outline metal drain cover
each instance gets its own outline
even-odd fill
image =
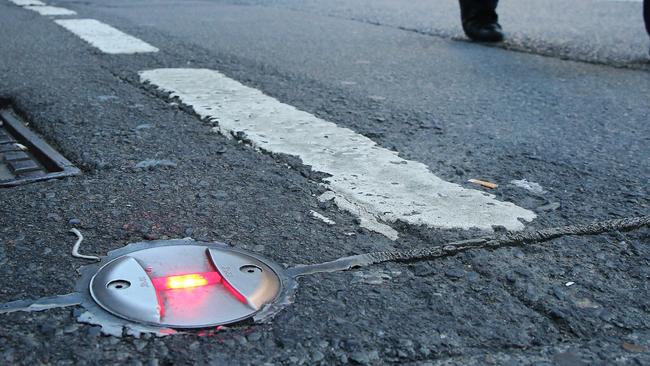
[[[79,170],[70,162],[32,132],[25,125],[11,109],[0,103],[0,187],[8,187],[31,182],[79,174]]]
[[[202,328],[235,323],[249,318],[276,299],[281,291],[282,283],[273,263],[266,262],[252,254],[219,245],[198,244],[160,246],[134,251],[116,258],[99,268],[90,281],[90,293],[95,302],[112,314],[131,321],[152,325],[173,328]]]

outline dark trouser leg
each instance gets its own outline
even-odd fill
[[[497,42],[503,40],[503,34],[498,23],[498,17],[496,9],[499,0],[459,0],[461,11],[461,18],[463,29],[468,37],[474,40],[486,42]]]
[[[461,18],[463,21],[475,18],[479,18],[484,21],[488,21],[497,22],[498,18],[496,12],[498,0],[459,0],[460,4],[461,12]]]
[[[643,18],[645,21],[645,29],[648,33],[649,37],[650,35],[650,0],[643,0]]]

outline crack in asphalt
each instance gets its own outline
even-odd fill
[[[554,315],[550,311],[540,304],[525,297],[522,293],[512,286],[506,284],[506,280],[501,283],[503,289],[511,296],[519,301],[524,306],[550,322],[561,335],[576,339],[581,339],[583,338],[566,320]]]

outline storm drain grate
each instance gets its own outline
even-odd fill
[[[0,110],[0,187],[9,187],[32,182],[79,174],[80,170],[72,165],[68,160],[28,129],[25,124],[11,108],[1,105]]]

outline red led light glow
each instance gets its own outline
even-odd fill
[[[164,318],[165,306],[172,308],[170,309],[180,308],[187,313],[191,313],[204,302],[202,297],[208,293],[202,291],[192,291],[195,289],[206,286],[221,284],[228,292],[233,297],[244,304],[248,304],[247,298],[236,289],[224,278],[216,271],[211,272],[194,273],[154,278],[150,278],[156,291],[161,319]]]
[[[179,275],[156,278],[152,278],[153,285],[158,291],[165,290],[184,289],[202,286],[218,284],[222,281],[222,277],[216,272],[206,272],[200,273]]]
[[[206,272],[202,273],[197,273],[154,278],[151,279],[155,289],[158,291],[185,289],[210,285],[221,284],[238,300],[243,303],[247,303],[247,299],[217,272]]]

